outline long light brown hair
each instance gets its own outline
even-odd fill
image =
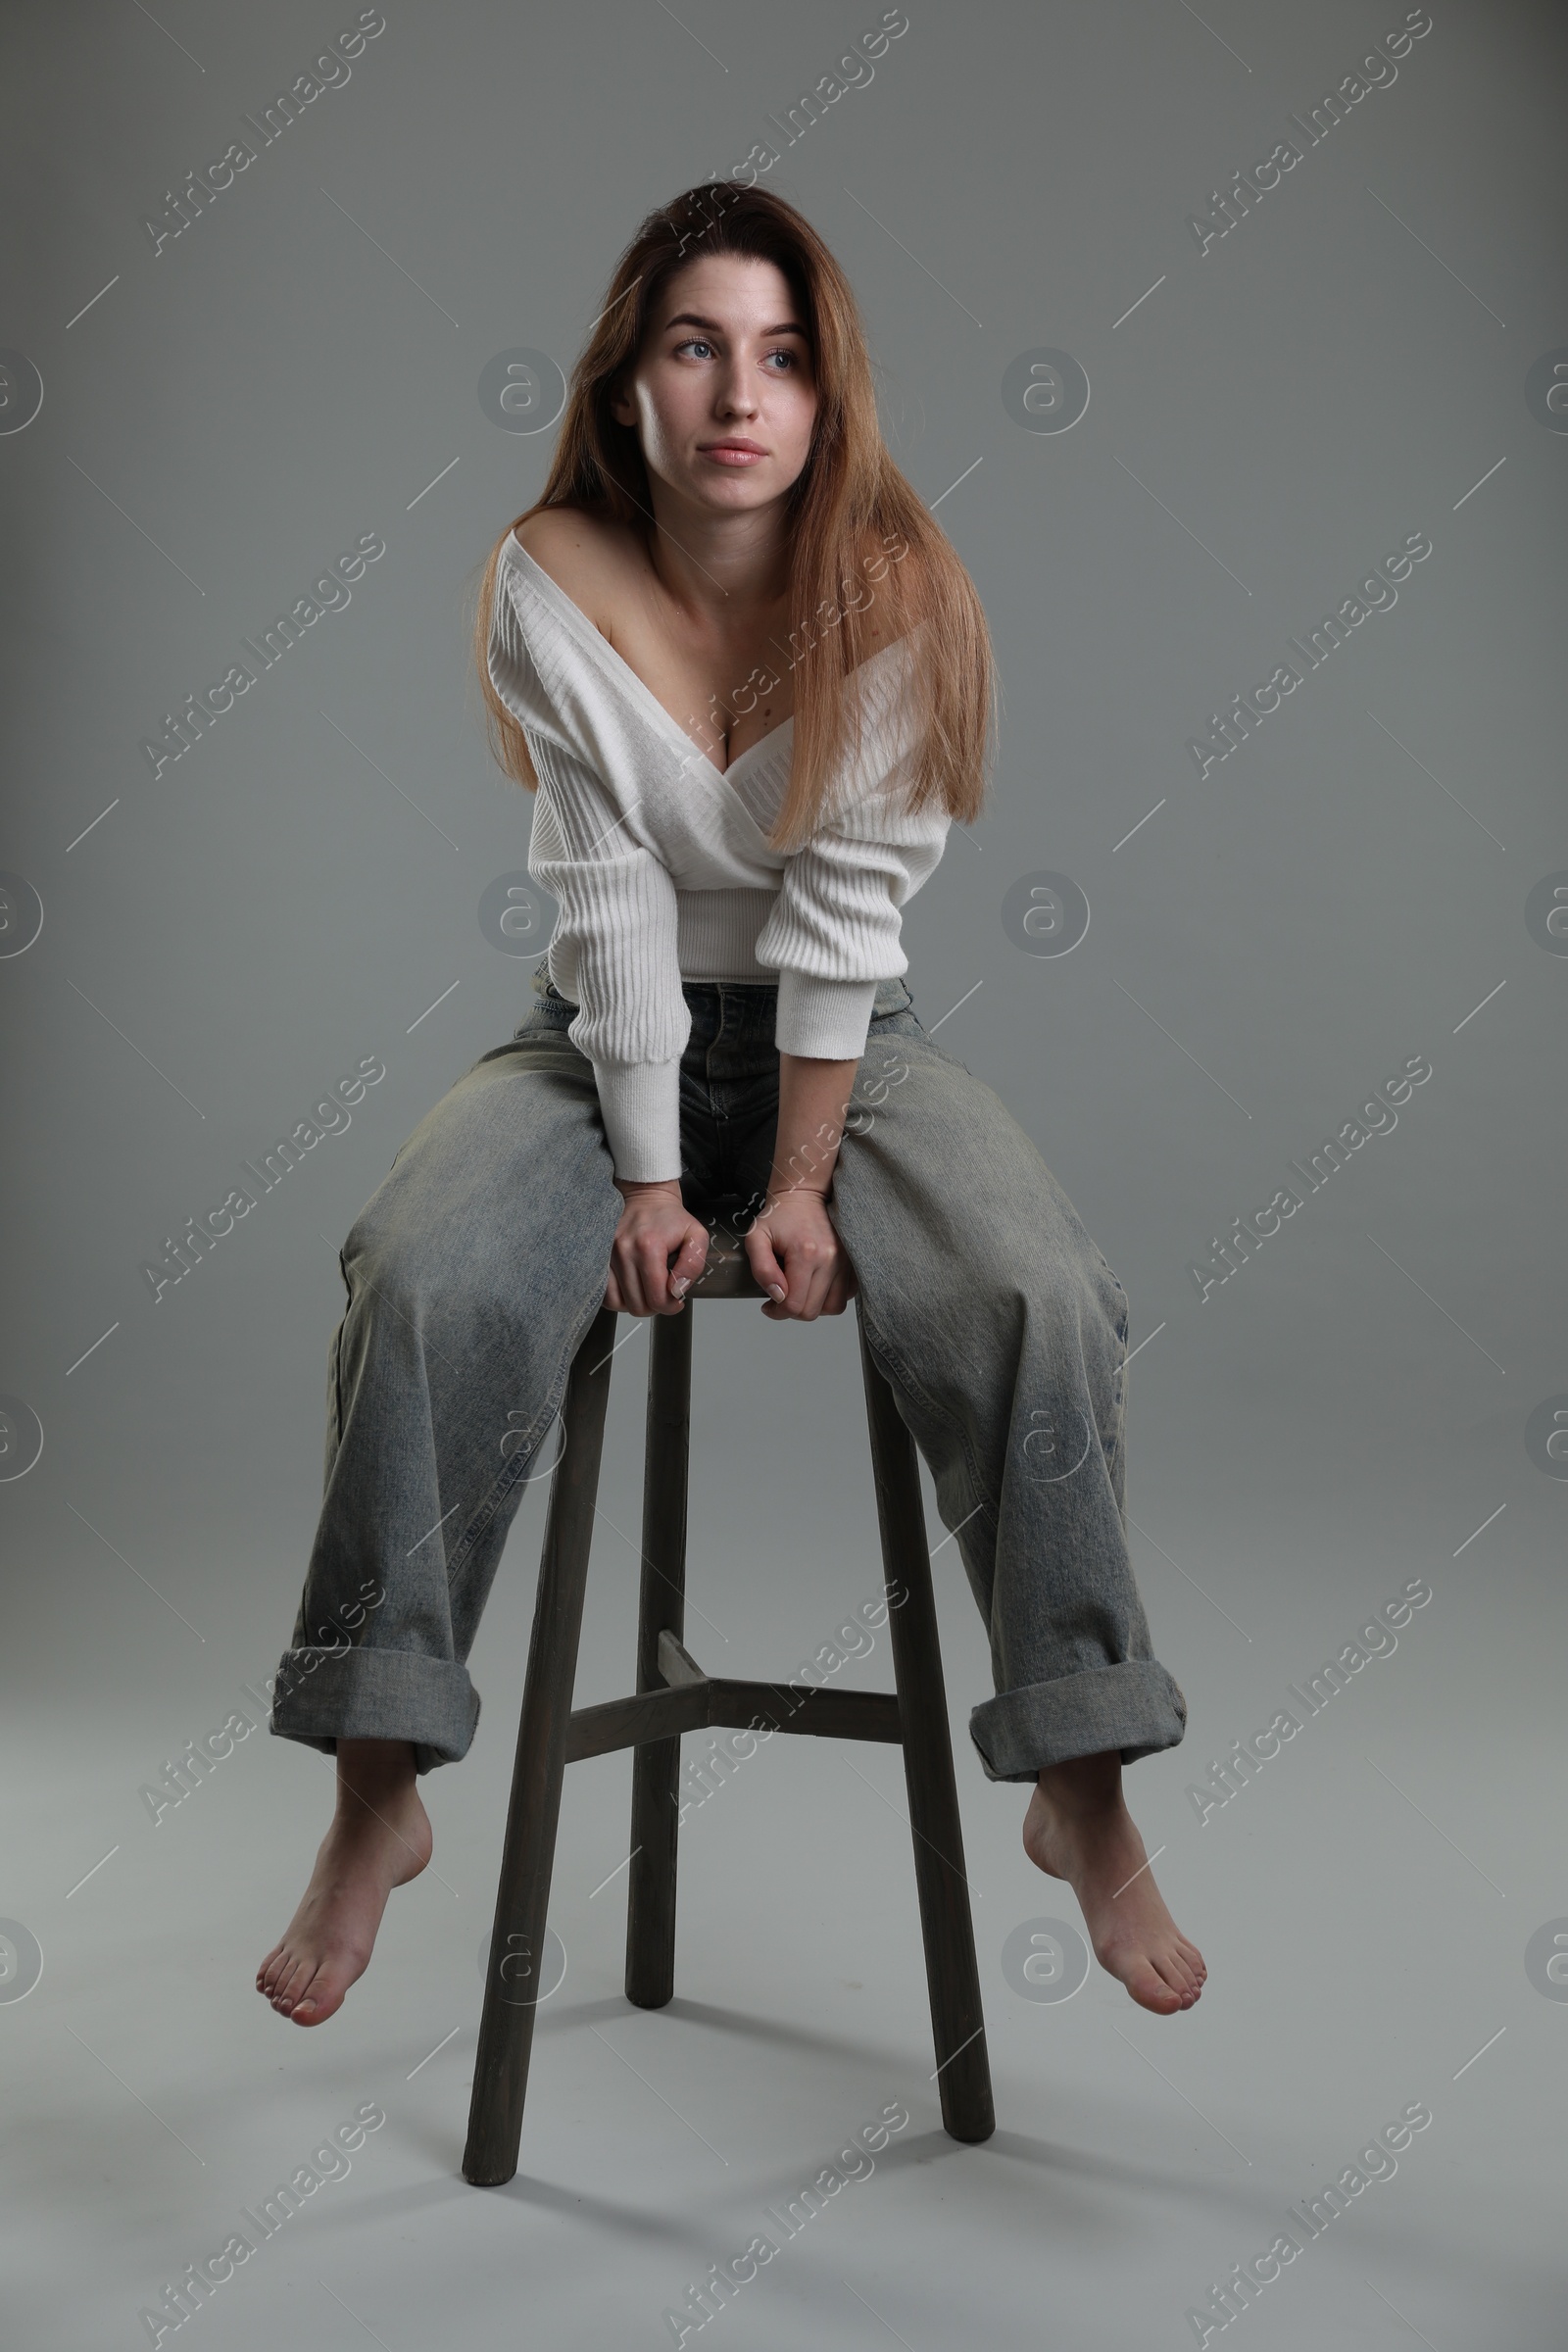
[[[790,783],[769,845],[785,854],[812,836],[843,760],[858,760],[861,706],[843,684],[872,650],[863,615],[879,604],[884,646],[920,628],[911,685],[927,726],[907,783],[911,810],[939,799],[953,818],[969,822],[985,803],[997,692],[991,643],[980,600],[964,565],[886,449],[880,428],[865,335],[852,287],[830,251],[802,214],[776,193],[725,180],[693,187],[648,216],[618,260],[585,348],[575,364],[546,489],[516,523],[543,509],[567,506],[637,529],[652,555],[655,526],[648,475],[635,427],[618,424],[609,406],[618,380],[629,376],[668,283],[680,270],[706,255],[729,254],[772,262],[790,285],[810,340],[818,401],[808,458],[788,495],[792,609],[801,615],[780,658],[794,674],[794,719]],[[531,791],[538,784],[521,725],[501,701],[488,674],[487,653],[501,549],[514,524],[508,523],[489,554],[475,607],[474,653],[492,750],[505,772]]]

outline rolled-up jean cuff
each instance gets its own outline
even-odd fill
[[[465,1665],[407,1650],[359,1645],[343,1650],[302,1647],[285,1652],[280,1662],[270,1724],[270,1732],[334,1754],[338,1739],[402,1740],[413,1743],[417,1773],[424,1774],[436,1765],[463,1759],[472,1742],[481,1704]]]
[[[1169,1672],[1156,1661],[1130,1660],[1083,1670],[1072,1675],[1000,1693],[971,1711],[970,1735],[989,1780],[1031,1782],[1045,1766],[1117,1748],[1124,1765],[1181,1742],[1187,1719],[1186,1699]]]

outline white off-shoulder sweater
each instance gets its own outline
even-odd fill
[[[787,720],[719,770],[560,585],[510,534],[498,569],[487,663],[497,694],[522,726],[538,778],[526,869],[560,907],[548,954],[555,988],[580,1007],[567,1033],[592,1063],[615,1175],[632,1182],[680,1176],[679,1063],[691,1030],[683,981],[777,982],[775,1043],[782,1053],[857,1060],[863,1053],[877,982],[906,973],[901,908],[937,867],[951,819],[938,802],[913,816],[903,804],[919,743],[909,636],[881,649],[853,673],[848,687],[863,696],[862,754],[833,783],[816,835],[789,856],[766,844],[789,781],[793,719]]]

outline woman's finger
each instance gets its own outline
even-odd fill
[[[824,1304],[823,1313],[841,1314],[846,1310],[855,1291],[853,1273],[846,1260],[841,1257],[830,1292],[829,1300]]]
[[[820,1312],[824,1314],[842,1314],[858,1288],[854,1268],[841,1244],[836,1250],[830,1276],[824,1295]]]
[[[688,1229],[679,1250],[669,1268],[669,1287],[674,1294],[682,1297],[703,1272],[707,1261],[709,1238],[706,1227],[694,1220]]]
[[[668,1292],[669,1271],[665,1244],[656,1231],[638,1234],[631,1252],[645,1313],[662,1313],[671,1311],[682,1302]]]
[[[798,1241],[793,1248],[786,1244],[785,1262],[788,1273],[788,1291],[784,1308],[794,1319],[814,1320],[821,1311],[821,1301],[832,1275],[835,1260],[832,1252],[817,1250]]]
[[[787,1293],[788,1285],[784,1269],[774,1251],[770,1236],[765,1229],[753,1227],[743,1239],[754,1277],[764,1291],[768,1292],[775,1305],[781,1305]]]
[[[616,1251],[616,1271],[625,1311],[635,1316],[643,1315],[648,1311],[634,1252],[624,1244],[618,1244]]]
[[[816,1319],[831,1310],[830,1301],[835,1288],[836,1266],[830,1260],[823,1268],[813,1269],[805,1309],[805,1319]]]

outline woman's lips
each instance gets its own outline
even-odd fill
[[[725,466],[743,468],[759,463],[766,453],[755,448],[740,448],[726,443],[703,448],[700,453],[715,463]]]

